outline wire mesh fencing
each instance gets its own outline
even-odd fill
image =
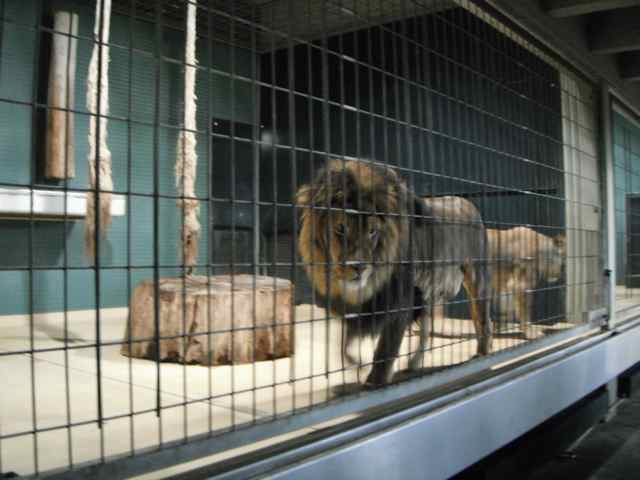
[[[304,415],[342,395],[376,389],[519,348],[585,324],[585,314],[603,305],[601,202],[594,87],[474,3],[464,1],[356,0],[253,1],[201,0],[0,0],[0,252],[0,361],[7,393],[0,401],[0,471],[34,475],[62,471],[206,437],[220,437],[286,416]]]

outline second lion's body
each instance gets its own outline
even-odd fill
[[[560,280],[565,260],[565,236],[562,234],[551,237],[538,232],[530,228],[521,226],[504,230],[492,229],[487,230],[494,309],[504,320],[512,317],[520,322],[521,333],[528,338],[535,338],[535,334],[531,329],[533,291],[540,282],[554,283]]]

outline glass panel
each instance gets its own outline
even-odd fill
[[[612,113],[614,175],[615,182],[616,246],[616,301],[618,310],[623,310],[638,305],[640,301],[640,170],[640,122],[630,113],[621,106],[616,106]]]

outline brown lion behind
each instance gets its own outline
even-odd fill
[[[535,334],[530,330],[533,304],[533,291],[541,281],[555,283],[561,279],[565,258],[565,235],[561,234],[554,237],[547,236],[527,227],[516,227],[507,230],[487,229],[491,267],[492,290],[494,295],[494,310],[499,312],[502,319],[511,317],[520,322],[521,331],[525,338],[535,338]]]

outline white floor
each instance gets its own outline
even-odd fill
[[[131,360],[121,355],[119,345],[102,346],[101,351],[101,380],[103,416],[107,418],[101,430],[96,423],[98,394],[96,348],[86,346],[96,342],[94,312],[71,312],[67,319],[68,351],[63,350],[65,333],[63,317],[58,314],[38,315],[33,320],[33,345],[35,349],[57,349],[32,355],[23,352],[30,349],[30,320],[24,317],[0,317],[0,353],[13,353],[0,355],[3,391],[0,397],[0,436],[7,437],[0,441],[0,472],[14,471],[22,475],[98,460],[103,457],[134,452],[166,442],[244,424],[326,401],[331,397],[332,387],[364,379],[368,368],[343,367],[340,354],[340,324],[335,320],[326,320],[324,310],[302,304],[296,309],[295,357],[253,364],[212,368],[164,363],[160,365],[161,417],[156,417],[157,364],[148,360]],[[439,366],[465,361],[476,352],[471,321],[439,318],[435,321],[433,350],[425,356],[425,366]],[[125,332],[126,308],[102,311],[101,342],[121,342]],[[495,339],[495,349],[509,348],[523,342],[517,335],[505,335]],[[365,363],[372,358],[372,341],[364,341],[360,350]],[[416,348],[417,337],[408,337],[403,344],[402,353]],[[407,368],[407,356],[396,362],[396,369]],[[51,429],[34,435],[29,432],[35,429]],[[565,328],[569,326],[560,324],[554,328]]]
[[[618,310],[622,310],[630,308],[636,306],[640,305],[640,288],[628,288],[624,286],[618,285],[616,288],[616,305]]]

